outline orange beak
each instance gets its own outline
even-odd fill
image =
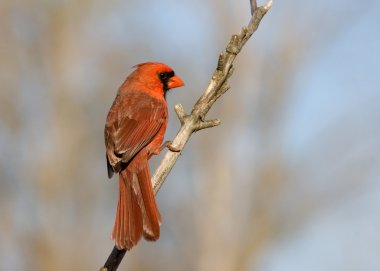
[[[184,82],[177,76],[176,75],[172,77],[168,80],[168,88],[170,89],[179,87],[184,86]]]

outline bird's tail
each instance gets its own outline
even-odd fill
[[[119,249],[131,249],[140,239],[143,234],[146,240],[158,240],[160,233],[161,218],[157,207],[153,190],[150,179],[148,164],[146,163],[145,167],[137,173],[129,171],[128,167],[119,172],[119,197],[115,221],[112,233],[112,239],[115,240],[116,247]]]

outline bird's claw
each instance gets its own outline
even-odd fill
[[[175,152],[179,152],[182,150],[179,148],[175,147],[172,145],[172,141],[165,141],[161,146],[159,150],[160,153],[164,148],[168,148],[170,151]]]
[[[167,146],[168,149],[173,152],[179,152],[182,150],[179,148],[175,147],[170,143],[168,143]]]

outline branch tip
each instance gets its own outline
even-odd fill
[[[176,104],[174,108],[177,115],[182,125],[184,124],[186,116],[186,114],[182,105],[180,104]]]
[[[272,7],[273,3],[273,2],[274,1],[270,0],[263,8],[267,11]]]

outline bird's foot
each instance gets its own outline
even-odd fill
[[[172,141],[165,141],[160,148],[160,150],[161,152],[164,148],[168,148],[170,151],[175,152],[179,152],[182,150],[179,148],[175,147],[172,145]]]

